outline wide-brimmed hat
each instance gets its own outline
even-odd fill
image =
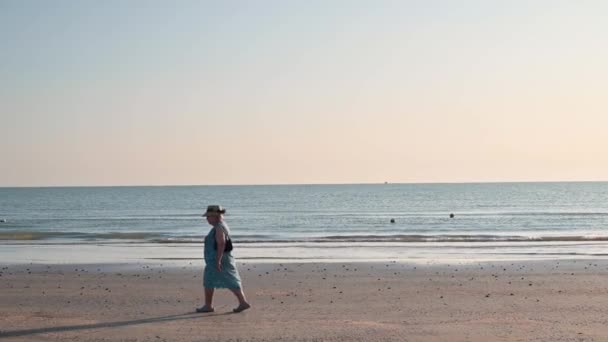
[[[202,215],[203,217],[210,216],[218,216],[225,213],[227,211],[222,206],[218,205],[209,205],[206,210],[206,212]]]

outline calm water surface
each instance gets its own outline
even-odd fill
[[[0,220],[7,220],[0,224],[0,254],[8,258],[22,252],[24,246],[29,246],[31,254],[43,259],[68,246],[82,251],[101,246],[108,248],[154,248],[154,253],[168,258],[195,257],[209,228],[200,216],[207,204],[221,204],[228,209],[226,217],[243,258],[258,259],[333,259],[381,259],[450,256],[461,258],[483,255],[602,255],[608,235],[608,182],[581,182],[574,183],[406,184],[233,186],[126,187],[14,188],[0,188]]]

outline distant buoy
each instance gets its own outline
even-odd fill
[[[454,218],[455,215],[452,213],[448,216],[451,218]]]
[[[391,219],[390,222],[391,223],[395,223],[395,219]]]

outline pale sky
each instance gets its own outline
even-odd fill
[[[427,1],[48,1],[0,0],[0,186],[325,183],[608,180],[608,1]]]

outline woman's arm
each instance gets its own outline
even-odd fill
[[[216,257],[216,266],[217,270],[221,272],[221,262],[225,248],[226,240],[225,234],[223,229],[217,229],[216,227],[215,237],[217,246]]]

